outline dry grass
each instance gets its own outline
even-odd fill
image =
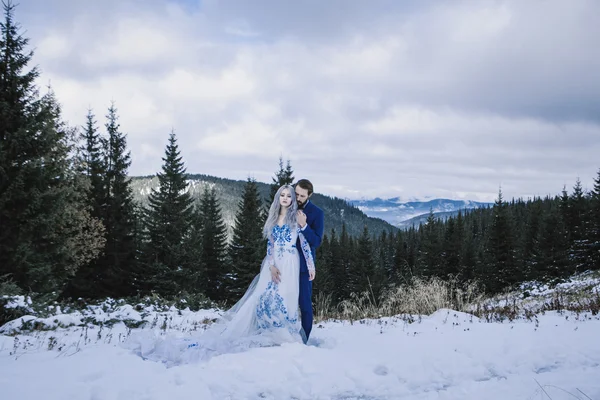
[[[600,290],[597,281],[584,286],[575,286],[570,289],[557,289],[545,295],[532,296],[521,291],[509,292],[494,296],[486,296],[481,286],[476,282],[460,285],[454,280],[445,281],[437,278],[427,280],[415,279],[411,284],[398,286],[387,291],[377,300],[370,291],[352,295],[350,299],[334,304],[330,295],[319,294],[315,299],[315,321],[336,320],[346,320],[353,321],[386,317],[402,316],[403,319],[414,320],[415,316],[431,314],[441,309],[450,309],[472,314],[488,322],[496,322],[521,318],[532,319],[538,314],[548,311],[567,311],[577,313],[590,313],[597,316],[600,312]]]
[[[442,308],[447,308],[459,311],[469,312],[473,303],[482,301],[483,295],[479,285],[475,282],[460,286],[454,281],[446,281],[436,278],[428,280],[415,279],[410,285],[402,285],[391,289],[385,292],[380,299],[376,299],[371,292],[365,292],[361,294],[352,294],[351,298],[343,301],[337,305],[333,304],[331,296],[316,296],[316,320],[321,321],[329,319],[359,320],[367,318],[377,318],[401,315],[428,315]]]

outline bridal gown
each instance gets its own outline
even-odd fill
[[[274,226],[267,243],[267,253],[263,260],[259,274],[255,277],[243,297],[216,322],[203,333],[194,337],[182,338],[137,336],[130,341],[129,347],[144,358],[163,362],[170,366],[206,359],[220,354],[241,352],[250,348],[279,345],[288,342],[303,343],[300,334],[301,325],[299,315],[299,257],[304,256],[309,270],[314,270],[315,266],[308,243],[302,234],[301,229],[284,224]],[[271,278],[270,265],[275,265],[280,271],[280,283],[275,283]],[[299,254],[296,244],[299,238],[303,255]]]

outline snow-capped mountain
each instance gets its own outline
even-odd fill
[[[426,201],[414,201],[402,202],[400,198],[394,198],[386,199],[376,198],[368,200],[353,200],[349,202],[357,207],[368,216],[383,219],[391,224],[401,228],[410,226],[414,224],[418,225],[421,219],[425,220],[431,209],[437,217],[444,219],[457,214],[459,210],[466,210],[485,207],[490,207],[494,204],[467,200],[434,199]]]

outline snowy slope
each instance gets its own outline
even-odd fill
[[[533,284],[527,284],[528,297],[524,300],[518,296],[491,299],[485,304],[499,306],[520,301],[537,315],[498,322],[487,322],[465,313],[442,309],[429,316],[398,317],[356,321],[330,321],[316,324],[309,346],[295,344],[253,349],[242,353],[221,355],[204,362],[168,368],[164,363],[143,360],[127,348],[131,337],[146,333],[184,337],[201,334],[207,323],[219,314],[218,310],[190,311],[128,304],[112,301],[80,311],[55,310],[55,315],[45,318],[28,316],[9,322],[0,328],[0,399],[92,399],[96,400],[217,399],[378,399],[600,399],[600,316],[587,312],[540,312],[542,303],[559,290],[583,289],[590,293],[599,293],[599,278],[588,276],[555,288]],[[28,306],[27,298],[17,298],[14,305]]]
[[[543,315],[537,324],[522,321],[502,324],[484,323],[469,315],[446,310],[441,310],[419,323],[407,324],[400,320],[386,319],[355,324],[332,322],[320,325],[315,331],[313,345],[290,344],[278,347],[254,349],[245,353],[220,356],[205,363],[168,368],[160,363],[143,360],[117,344],[114,336],[111,344],[93,340],[88,345],[49,351],[34,347],[9,356],[14,338],[2,337],[0,364],[0,382],[3,399],[106,399],[414,399],[514,399],[543,398],[538,383],[555,399],[584,398],[579,389],[592,398],[600,398],[600,343],[597,338],[600,331],[600,320],[587,316],[578,320],[554,313]],[[571,392],[577,397],[569,396],[564,390]]]

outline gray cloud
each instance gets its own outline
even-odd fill
[[[70,123],[82,124],[88,106],[93,107],[101,121],[111,100],[116,100],[134,158],[132,174],[156,173],[169,131],[175,127],[189,171],[241,179],[249,175],[269,182],[279,155],[290,158],[298,176],[311,177],[322,192],[349,198],[379,196],[438,196],[492,200],[501,185],[507,198],[560,192],[563,183],[570,187],[578,175],[589,188],[599,166],[596,160],[600,150],[600,30],[593,17],[600,14],[600,2],[579,0],[454,2],[336,1],[329,2],[219,1],[166,3],[161,0],[90,3],[52,0],[26,3],[16,11],[36,49],[36,60],[43,72],[41,82],[51,81]]]
[[[282,38],[292,38],[310,47],[311,52],[320,49],[329,54],[339,52],[361,58],[365,46],[379,46],[383,57],[387,51],[389,71],[394,70],[399,74],[382,76],[364,75],[353,79],[362,79],[386,104],[404,101],[441,106],[449,105],[478,111],[507,113],[515,116],[532,115],[557,120],[598,119],[600,79],[600,53],[594,51],[600,44],[600,25],[595,23],[595,16],[600,13],[600,4],[593,1],[566,2],[558,0],[549,1],[415,2],[349,2],[345,1],[323,2],[314,1],[290,3],[269,1],[249,2],[241,1],[230,2],[207,2],[206,14],[224,24],[238,20],[261,33],[268,44]],[[343,79],[352,73],[352,65],[342,66],[350,69]]]

